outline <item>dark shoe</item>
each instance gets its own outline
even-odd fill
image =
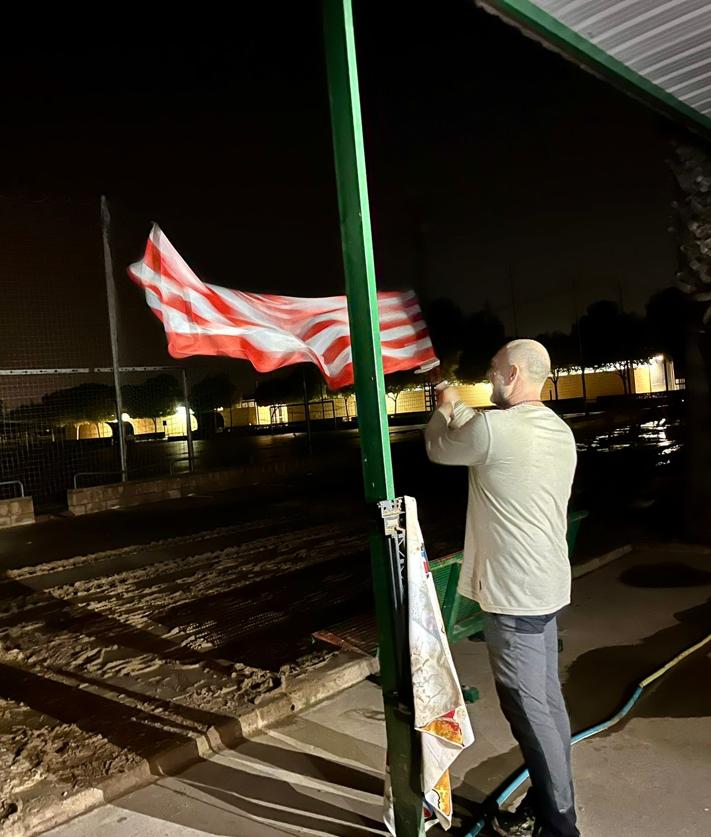
[[[491,819],[490,826],[494,833],[506,837],[533,837],[534,819],[532,813],[522,805],[514,812],[510,812],[503,810],[498,811]]]

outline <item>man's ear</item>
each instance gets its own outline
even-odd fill
[[[512,382],[519,376],[520,368],[516,364],[512,364],[510,369],[509,378],[510,382]]]

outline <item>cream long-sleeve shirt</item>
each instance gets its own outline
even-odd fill
[[[477,412],[461,426],[455,428],[441,410],[436,410],[424,432],[428,456],[436,464],[469,466],[469,494],[463,563],[459,584],[460,594],[477,601],[484,611],[516,615],[540,615],[554,613],[570,602],[571,574],[566,540],[567,510],[577,458],[575,442],[571,430],[554,412],[542,405],[523,404],[508,409]]]

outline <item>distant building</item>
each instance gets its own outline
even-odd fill
[[[259,406],[252,399],[219,409],[226,430],[240,427],[303,423],[305,419],[304,405],[300,403]],[[683,388],[683,382],[676,381],[673,362],[660,356],[646,363],[635,365],[630,374],[631,392],[637,394],[661,392]],[[136,438],[157,434],[166,438],[186,435],[185,413],[181,406],[172,416],[157,419],[124,415],[124,420],[131,422]],[[358,415],[355,395],[345,396],[335,393],[309,403],[310,420],[317,421],[339,420],[346,423]],[[585,387],[588,401],[593,401],[602,396],[623,395],[625,391],[622,378],[618,372],[611,370],[585,372]],[[387,411],[389,416],[425,412],[429,409],[425,385],[387,395]],[[67,429],[67,438],[85,439],[110,438],[113,432],[108,422],[80,422]],[[490,398],[491,386],[486,383],[464,384],[457,386],[461,399],[472,407],[483,408],[491,406]],[[578,370],[560,374],[558,381],[558,401],[584,398],[582,376]],[[543,390],[544,401],[555,401],[555,389],[550,379]],[[197,419],[191,414],[192,430],[197,430]]]
[[[134,438],[151,435],[167,438],[186,436],[186,421],[184,408],[180,407],[171,416],[153,418],[147,417],[134,417],[124,413],[124,426],[131,425]],[[66,438],[70,439],[83,440],[103,438],[111,438],[113,434],[111,422],[86,422],[77,422],[67,427]],[[197,420],[191,413],[191,427],[193,431],[197,429]]]
[[[226,427],[236,426],[302,423],[305,419],[304,404],[284,404],[258,408],[252,401],[222,410]],[[673,361],[659,356],[644,364],[636,364],[629,375],[632,394],[643,394],[683,388],[683,382],[676,381]],[[310,419],[317,420],[349,419],[357,416],[357,403],[354,395],[329,394],[324,400],[312,401],[309,405]],[[615,370],[585,371],[585,390],[589,402],[604,396],[624,395],[625,389],[621,375]],[[387,396],[387,411],[389,415],[428,412],[426,388],[421,386],[407,389]],[[465,384],[457,386],[461,398],[468,405],[479,408],[490,407],[491,386],[486,382],[473,385]],[[558,400],[583,399],[583,383],[580,371],[560,373],[558,381]],[[555,389],[550,379],[543,390],[544,401],[555,401]]]

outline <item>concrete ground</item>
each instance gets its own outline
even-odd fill
[[[209,834],[269,837],[286,834],[361,835],[385,833],[380,821],[384,735],[379,689],[365,682],[234,749],[197,763],[177,777],[167,777],[47,833],[61,837],[166,837]],[[577,745],[574,755],[579,815],[583,837],[695,837],[711,833],[711,644],[673,670],[645,693],[631,714],[611,731]],[[576,731],[608,717],[626,699],[635,683],[711,631],[711,550],[642,549],[575,582],[573,604],[560,619],[565,641],[561,664],[573,726]],[[455,647],[455,655],[461,679],[480,688],[482,697],[470,710],[478,741],[457,761],[453,772],[459,822],[453,833],[466,833],[461,823],[474,819],[478,804],[519,765],[519,755],[497,704],[483,643],[464,642]]]

